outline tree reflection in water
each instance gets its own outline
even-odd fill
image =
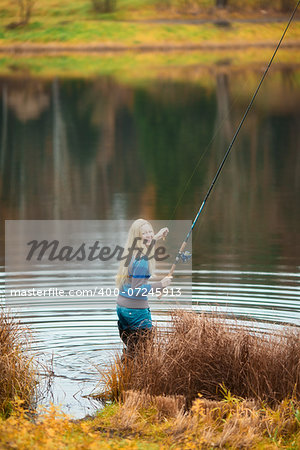
[[[138,217],[192,219],[212,179],[251,95],[247,84],[240,79],[258,80],[259,73],[225,73],[219,70],[214,77],[214,89],[208,89],[201,81],[184,83],[170,80],[156,80],[143,87],[124,86],[107,77],[90,80],[54,80],[50,82],[35,80],[1,80],[0,85],[1,98],[0,129],[0,187],[1,217],[8,219],[113,219]],[[296,72],[285,69],[275,73],[274,78],[261,93],[244,126],[210,200],[200,226],[194,237],[196,264],[199,252],[209,258],[213,248],[238,248],[240,261],[249,261],[249,248],[259,259],[261,246],[265,247],[263,263],[268,264],[285,255],[296,259],[296,243],[299,236],[299,186],[300,172],[299,149],[299,89]]]

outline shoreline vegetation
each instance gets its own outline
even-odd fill
[[[211,0],[179,1],[171,0],[160,2],[149,0],[117,0],[113,5],[114,11],[104,13],[97,9],[92,0],[79,0],[75,5],[66,0],[37,1],[32,8],[28,23],[10,28],[10,24],[17,24],[20,17],[17,6],[10,0],[2,0],[0,8],[0,76],[13,79],[32,77],[48,79],[58,76],[64,78],[89,78],[97,76],[111,76],[126,84],[143,83],[150,79],[163,78],[185,79],[194,82],[201,78],[203,71],[224,72],[239,70],[251,70],[260,71],[265,68],[282,34],[294,4],[288,0],[265,1],[263,10],[258,0],[248,1],[246,10],[243,2],[231,0],[226,8],[216,8],[216,2]],[[296,15],[273,63],[273,67],[283,67],[298,68],[300,40],[300,10]],[[106,1],[94,0],[97,4]]]
[[[66,0],[33,1],[19,2],[24,5],[23,9],[18,9],[17,3],[7,0],[2,0],[0,8],[0,51],[55,51],[72,51],[76,48],[80,51],[106,51],[136,49],[151,51],[159,49],[171,50],[176,49],[244,48],[248,46],[273,46],[279,39],[295,4],[290,0],[265,1],[251,0],[245,9],[244,2],[235,1],[189,0],[166,0],[162,1],[150,0],[78,0],[75,5]],[[284,40],[284,46],[300,47],[300,15],[298,11]],[[227,6],[219,8],[217,4]]]
[[[128,51],[114,52],[108,51],[101,54],[93,52],[78,53],[75,49],[74,53],[66,52],[57,53],[54,49],[52,54],[43,52],[31,53],[0,53],[0,78],[5,82],[11,83],[30,78],[47,81],[51,81],[57,77],[61,79],[83,79],[88,80],[97,77],[109,77],[121,84],[129,86],[146,85],[149,81],[168,80],[179,82],[199,84],[206,88],[210,89],[214,86],[217,75],[222,74],[241,76],[247,76],[251,85],[253,80],[253,89],[258,76],[265,70],[274,48],[254,48],[235,49],[220,51],[176,51],[136,52]],[[272,65],[272,79],[274,83],[286,72],[292,70],[295,83],[299,83],[299,48],[281,48]]]
[[[68,44],[47,43],[43,44],[39,43],[20,43],[0,46],[0,54],[6,54],[13,53],[20,54],[24,53],[31,54],[46,54],[91,53],[102,53],[112,52],[116,53],[125,52],[162,52],[185,51],[197,51],[195,50],[210,51],[236,50],[256,48],[260,49],[269,48],[274,48],[276,42],[272,40],[260,41],[243,41],[237,42],[233,40],[228,42],[217,42],[181,43],[172,43],[165,42],[161,43],[128,45],[119,43],[108,42],[98,43],[74,44],[71,42]],[[283,42],[281,48],[288,49],[300,48],[300,39],[295,40],[290,40]]]
[[[300,328],[288,326],[271,334],[256,330],[255,322],[247,327],[235,318],[226,318],[219,314],[199,314],[183,310],[178,310],[171,313],[171,322],[166,330],[155,330],[146,345],[142,345],[136,349],[137,357],[125,359],[125,364],[118,358],[104,371],[100,372],[106,388],[98,398],[107,401],[115,401],[120,399],[125,390],[144,392],[152,396],[181,396],[185,408],[189,410],[199,394],[211,400],[221,401],[225,391],[238,398],[251,399],[273,406],[289,398],[300,399]]]
[[[245,8],[245,3],[237,0],[162,0],[79,0],[75,4],[65,0],[39,0],[35,2],[28,0],[29,10],[28,16],[19,10],[16,3],[9,0],[2,0],[0,8],[0,76],[16,78],[33,76],[44,78],[59,77],[82,78],[111,75],[125,82],[143,82],[150,78],[171,77],[182,69],[186,72],[178,77],[196,78],[202,68],[223,69],[248,68],[254,65],[260,70],[262,64],[266,65],[281,36],[295,3],[291,0],[260,1],[250,0]],[[300,11],[298,11],[285,37],[279,52],[274,61],[274,66],[287,65],[298,68],[300,41]]]
[[[23,327],[17,319],[2,309],[0,312],[0,416],[5,418],[9,416],[18,402],[24,405],[25,408],[30,409],[34,408],[37,398],[36,392],[37,382],[37,366],[32,356],[30,356],[31,344],[31,334],[29,329]]]
[[[139,346],[133,359],[126,359],[122,364],[118,353],[107,369],[100,369],[100,382],[101,392],[92,396],[105,401],[105,406],[94,415],[80,420],[73,420],[54,406],[34,413],[35,405],[20,396],[20,389],[14,399],[9,394],[10,410],[0,416],[0,445],[2,449],[19,448],[53,449],[57,448],[88,449],[165,449],[228,448],[232,449],[277,448],[300,448],[300,332],[298,327],[288,326],[283,329],[267,334],[256,329],[255,324],[248,329],[234,318],[227,318],[217,315],[201,315],[181,310],[173,313],[169,327],[165,330],[156,331],[148,344]],[[6,349],[6,356],[1,355],[1,364],[13,358],[15,353],[2,345],[22,332],[19,324],[3,313],[0,322],[5,325],[6,334],[1,333],[1,347]],[[8,382],[8,377],[2,377],[2,383]]]
[[[98,23],[85,29],[83,24],[73,24],[65,25],[60,29],[53,25],[45,29],[40,22],[35,22],[26,29],[13,33],[6,32],[0,28],[0,52],[41,52],[54,51],[58,52],[75,51],[79,52],[92,51],[102,52],[109,51],[125,51],[132,50],[145,51],[198,50],[220,50],[259,47],[274,47],[278,42],[285,27],[284,23],[234,23],[225,29],[213,23],[196,25],[192,23],[178,24],[173,23],[167,24],[161,24],[114,22],[105,21],[99,25]],[[281,46],[288,48],[300,48],[300,22],[293,23]]]

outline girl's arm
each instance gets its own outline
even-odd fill
[[[169,233],[169,229],[166,227],[165,227],[158,231],[159,232],[155,235],[154,235],[153,239],[156,241],[162,238],[164,239],[167,235]]]

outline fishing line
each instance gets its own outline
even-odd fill
[[[173,264],[169,273],[170,276],[174,271],[177,263],[181,260],[185,261],[189,257],[184,250],[191,234],[194,228],[214,186],[220,174],[228,156],[233,146],[249,112],[252,106],[262,84],[271,66],[277,52],[294,17],[300,3],[300,0],[298,1],[292,13],[284,31],[271,58],[255,91],[250,101],[233,137],[226,152],[220,165],[215,175],[200,207],[194,219],[185,239],[182,244],[180,248]],[[195,171],[194,169],[193,175]]]
[[[233,109],[233,105],[234,105],[238,97],[236,94],[236,97],[232,103],[232,104],[228,112],[222,119],[219,123],[212,137],[209,142],[206,146],[190,176],[186,182],[182,192],[179,197],[171,216],[171,220],[173,220],[176,211],[191,181],[201,162],[205,156],[218,135],[223,126],[223,124],[228,118]]]
[[[207,144],[196,165],[192,172],[191,176],[189,177],[184,186],[177,202],[172,212],[171,216],[171,220],[173,220],[176,212],[188,187],[200,164],[203,159],[212,145],[219,134],[220,131],[223,127],[224,122],[228,119],[233,111],[236,104],[238,100],[239,96],[238,94],[234,95],[227,113],[223,116],[221,118],[217,123],[214,133],[208,144]],[[246,85],[246,81],[242,86]]]

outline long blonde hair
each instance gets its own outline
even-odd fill
[[[142,226],[147,225],[152,225],[146,220],[141,218],[134,221],[131,226],[128,233],[127,239],[124,250],[125,256],[129,251],[132,247],[136,238],[142,238],[142,234],[141,230]],[[126,264],[126,259],[122,259],[120,263],[118,272],[116,276],[116,284],[118,288],[121,288],[123,284],[129,282],[128,264]],[[155,250],[153,246],[149,255],[149,270],[150,275],[154,274],[155,267],[155,263],[154,254]],[[149,250],[144,243],[143,240],[139,240],[137,245],[141,250],[144,255]],[[139,252],[139,250],[132,251],[132,256],[135,258]]]

